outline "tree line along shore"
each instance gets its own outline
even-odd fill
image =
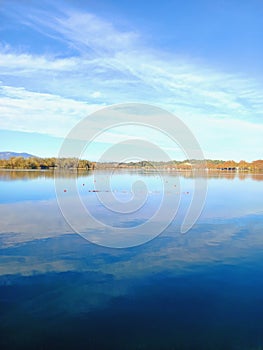
[[[30,158],[18,157],[12,157],[8,159],[0,159],[0,168],[5,169],[84,169],[88,170],[114,168],[126,168],[147,169],[152,170],[156,169],[173,170],[206,170],[204,169],[223,171],[221,170],[230,171],[263,171],[263,160],[257,160],[250,162],[242,160],[238,162],[231,160],[224,161],[222,160],[191,160],[177,161],[175,160],[167,162],[155,161],[145,161],[124,163],[108,162],[107,163],[93,162],[88,160],[73,158],[42,158],[34,157]]]
[[[5,169],[63,169],[91,169],[91,170],[95,168],[95,163],[90,161],[74,158],[57,158],[53,157],[49,158],[29,157],[26,158],[22,157],[12,157],[8,159],[0,159],[0,168]]]

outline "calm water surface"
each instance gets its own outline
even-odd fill
[[[97,199],[97,194],[90,191],[94,189],[94,173],[62,173],[57,176],[67,191],[57,194],[71,199],[69,183],[76,183],[82,201],[97,219],[118,227],[137,226],[157,209],[162,192],[162,179],[171,185],[165,195],[173,200],[181,196],[178,213],[175,219],[163,234],[143,245],[124,249],[112,249],[90,243],[72,230],[63,217],[57,204],[53,173],[45,171],[0,171],[0,349],[16,349],[205,349],[263,349],[263,174],[209,174],[207,199],[202,215],[192,229],[185,235],[180,234],[179,227],[190,203],[193,190],[193,177],[202,175],[164,173],[160,176],[150,173],[123,170],[112,176],[111,189],[117,199],[125,203],[132,198],[132,184],[139,179],[147,185],[150,195],[144,207],[132,217],[115,214],[108,215]],[[99,240],[100,232],[93,232],[93,236]],[[110,176],[105,171],[97,176]]]

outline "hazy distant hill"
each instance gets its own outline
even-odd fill
[[[21,157],[26,158],[37,157],[31,154],[25,153],[8,152],[0,152],[0,159],[10,159],[12,157]]]

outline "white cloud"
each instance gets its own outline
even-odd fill
[[[58,95],[43,93],[32,92],[24,89],[7,86],[0,86],[2,97],[0,97],[0,123],[2,129],[25,131],[35,132],[47,134],[54,136],[64,137],[77,122],[91,113],[98,109],[101,105],[86,103],[82,101],[78,101],[64,98]]]
[[[81,13],[69,11],[66,14],[68,18],[61,18],[54,22],[54,29],[59,29],[65,36],[67,38],[71,39],[73,43],[77,42],[93,49],[112,52],[112,51],[130,49],[131,45],[133,45],[139,35],[131,31],[121,31],[116,29],[112,23],[101,19],[98,17],[90,13]]]
[[[1,48],[0,59],[2,77],[5,87],[2,92],[0,112],[2,128],[17,130],[37,131],[62,136],[79,120],[100,106],[97,101],[102,101],[106,104],[129,102],[141,102],[154,104],[170,111],[182,118],[195,133],[205,150],[220,154],[220,149],[235,147],[246,144],[247,154],[251,153],[254,147],[259,149],[262,144],[260,137],[263,105],[263,84],[246,77],[223,73],[172,55],[157,52],[142,45],[141,37],[136,31],[119,29],[112,23],[89,13],[79,13],[74,10],[61,10],[57,13],[46,12],[38,13],[32,12],[21,20],[31,27],[64,42],[78,50],[79,56],[59,58],[54,55],[35,55],[28,53],[17,53],[10,48]]]
[[[102,96],[102,93],[100,91],[96,91],[92,93],[91,96],[91,97],[96,98],[98,98]]]
[[[40,70],[47,71],[68,71],[72,69],[77,63],[75,58],[65,58],[61,59],[50,57],[20,53],[2,52],[0,55],[0,65],[2,70],[0,74],[14,74],[14,71],[19,72],[22,74],[31,73],[35,71],[42,71]]]

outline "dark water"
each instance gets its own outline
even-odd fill
[[[193,189],[193,173],[184,173],[178,177],[170,173],[162,175],[172,185],[180,181],[181,200],[177,219],[157,238],[137,247],[122,249],[107,248],[90,243],[72,230],[62,216],[57,204],[52,172],[17,172],[1,171],[0,179],[0,349],[195,349],[263,349],[263,179],[263,175],[213,174],[208,177],[208,195],[203,213],[192,229],[185,236],[179,232],[180,220],[190,202]],[[152,192],[149,212],[159,198],[159,180],[153,173],[130,173],[122,171],[113,178],[111,190],[118,192],[121,200],[129,200],[129,184],[140,176]],[[85,204],[93,206],[96,193],[89,192],[93,185],[93,173],[79,173],[76,181],[74,173],[59,174],[60,181],[69,180],[76,182]],[[172,197],[180,194],[176,188],[168,194]],[[99,219],[104,212],[98,210]],[[70,196],[67,190],[65,196]]]

